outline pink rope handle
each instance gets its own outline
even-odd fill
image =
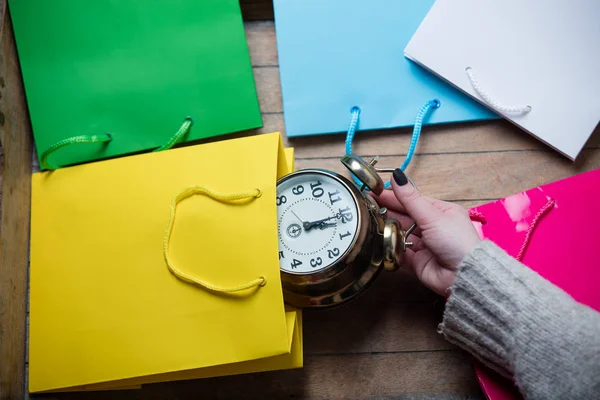
[[[483,225],[487,224],[487,220],[483,214],[483,213],[480,212],[475,210],[469,210],[469,216],[472,221],[480,222]]]
[[[522,259],[530,241],[531,236],[533,232],[537,226],[542,217],[548,213],[552,209],[557,202],[553,199],[549,199],[547,203],[537,212],[532,221],[526,233],[526,235],[518,254],[516,258],[518,261],[522,261]]]
[[[537,212],[527,230],[525,238],[516,257],[517,261],[521,261],[528,246],[532,235],[542,217],[544,216],[555,206],[556,202],[554,199],[549,199],[547,203]],[[472,221],[480,222],[483,225],[487,224],[487,220],[484,215],[480,212],[475,210],[469,210],[469,216]]]

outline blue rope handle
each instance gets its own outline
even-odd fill
[[[352,154],[352,144],[359,122],[361,108],[355,106],[350,109],[351,114],[351,118],[349,127],[347,131],[346,142],[345,140],[346,155]],[[358,183],[357,179],[354,181]]]
[[[439,108],[441,104],[439,100],[435,99],[426,102],[421,108],[417,114],[414,125],[410,145],[405,159],[400,168],[404,171],[411,161],[416,149],[420,136],[424,119],[429,113],[433,109]],[[351,108],[351,119],[347,133],[345,145],[346,155],[352,154],[352,143],[358,127],[360,116],[360,107],[355,106]],[[362,186],[362,182],[352,174],[353,179],[357,185]],[[391,182],[389,181],[385,183],[384,187],[388,189],[391,185]]]

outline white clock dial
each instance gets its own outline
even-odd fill
[[[311,171],[301,172],[282,181],[277,188],[277,201],[280,269],[286,272],[297,274],[307,274],[322,270],[337,262],[347,251],[353,242],[358,230],[358,209],[355,198],[347,187],[339,180],[329,175]]]

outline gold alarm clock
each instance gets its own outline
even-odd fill
[[[341,158],[342,163],[362,183],[360,187],[343,176],[331,171],[320,169],[303,169],[282,177],[277,183],[277,203],[279,247],[279,262],[285,301],[296,308],[326,308],[341,305],[353,299],[367,288],[383,269],[394,272],[403,261],[404,252],[411,244],[405,240],[413,230],[415,225],[404,231],[397,220],[386,218],[387,209],[380,207],[368,193],[367,189],[379,196],[385,188],[380,172],[393,172],[393,169],[375,169],[376,159],[368,163],[356,155],[347,155]]]

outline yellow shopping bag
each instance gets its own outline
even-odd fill
[[[32,182],[29,359],[29,388],[31,392],[66,390],[108,389],[169,380],[188,379],[297,367],[302,367],[302,332],[300,311],[284,308],[279,272],[277,243],[276,180],[293,169],[293,150],[283,149],[280,134],[269,134],[116,159],[34,174]]]

